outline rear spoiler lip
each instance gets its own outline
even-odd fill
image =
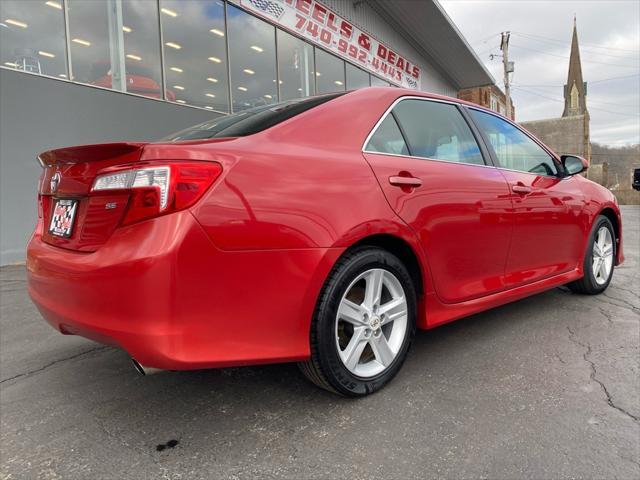
[[[93,161],[116,157],[132,153],[143,148],[149,142],[115,142],[110,143],[81,145],[50,150],[37,155],[37,159],[40,165],[44,168],[59,165],[71,164],[88,161]]]

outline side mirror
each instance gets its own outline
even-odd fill
[[[588,169],[589,165],[588,161],[582,157],[573,155],[562,155],[561,160],[564,167],[566,177],[567,176],[572,176],[580,173]]]

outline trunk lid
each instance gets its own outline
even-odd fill
[[[39,213],[43,218],[44,231],[42,237],[46,243],[68,249],[87,252],[95,251],[107,240],[120,223],[129,199],[129,193],[88,196],[98,171],[108,167],[133,163],[140,160],[145,143],[112,143],[69,147],[48,151],[38,156],[43,168],[39,189]],[[60,235],[60,227],[65,227],[64,231],[69,231],[68,235]],[[51,232],[52,220],[56,223],[54,230],[57,234]]]

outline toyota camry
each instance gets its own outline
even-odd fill
[[[589,165],[585,159],[570,155],[558,156],[520,126],[493,112],[461,100],[395,88],[370,88],[257,107],[198,125],[154,143],[113,143],[56,149],[40,154],[39,220],[27,250],[29,293],[45,319],[63,334],[79,335],[126,350],[140,372],[199,369],[279,362],[298,362],[303,373],[320,387],[347,396],[362,396],[382,388],[401,368],[416,330],[430,328],[561,285],[583,294],[599,294],[609,286],[615,266],[623,261],[620,211],[611,192],[580,175]]]

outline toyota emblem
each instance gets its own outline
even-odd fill
[[[51,193],[55,193],[56,192],[58,187],[61,180],[61,176],[59,172],[57,172],[51,177],[50,184],[50,189]]]

